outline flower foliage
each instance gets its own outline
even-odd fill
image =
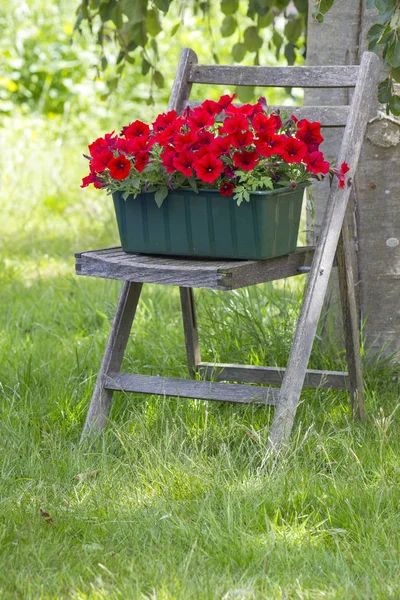
[[[109,192],[122,191],[125,198],[143,192],[154,192],[157,203],[161,205],[169,190],[188,188],[195,190],[207,188],[218,189],[223,196],[233,196],[239,205],[243,200],[249,201],[251,191],[292,186],[322,178],[330,171],[330,165],[325,159],[319,147],[323,139],[320,132],[320,124],[269,112],[264,98],[260,98],[256,104],[233,105],[234,96],[223,95],[218,102],[207,100],[195,109],[187,108],[181,116],[173,110],[159,115],[150,126],[137,120],[122,129],[120,135],[108,134],[89,145],[90,174],[82,180],[82,187],[92,184]],[[338,175],[344,183],[344,173],[337,171]]]

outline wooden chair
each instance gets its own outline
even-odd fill
[[[348,232],[343,225],[351,188],[347,184],[342,190],[334,180],[331,189],[316,248],[298,248],[295,254],[263,261],[196,260],[125,254],[119,247],[76,254],[77,274],[123,280],[123,286],[84,428],[83,437],[91,430],[99,430],[104,427],[115,390],[232,402],[273,404],[276,408],[269,438],[270,448],[276,448],[288,441],[303,386],[350,390],[354,416],[365,419],[364,393],[360,359],[359,335]],[[245,365],[215,364],[201,361],[193,288],[205,288],[226,291],[305,273],[310,266],[307,285],[288,363],[286,369]],[[301,107],[292,111],[300,118],[320,121],[323,127],[345,127],[337,164],[347,161],[351,169],[347,177],[354,177],[366,126],[370,102],[375,93],[379,62],[375,54],[364,52],[360,66],[294,67],[231,66],[197,65],[197,55],[190,49],[183,48],[168,107],[181,113],[188,104],[192,84],[233,86],[246,85],[273,87],[354,88],[351,104],[344,106]],[[154,283],[179,286],[190,380],[119,373],[143,283]],[[338,267],[348,369],[348,373],[307,370],[309,359],[335,256]],[[249,386],[245,383],[264,384],[259,386]],[[197,372],[202,380],[195,379]]]

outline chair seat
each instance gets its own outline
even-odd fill
[[[120,246],[109,248],[76,253],[76,274],[81,275],[136,282],[165,284],[183,287],[204,288],[227,291],[292,276],[298,275],[306,271],[311,264],[314,252],[314,247],[299,247],[294,254],[266,260],[241,260],[189,259],[178,257],[132,254],[125,253]]]

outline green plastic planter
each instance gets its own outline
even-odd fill
[[[124,200],[120,191],[113,194],[114,203],[122,247],[125,252],[135,253],[217,258],[248,259],[265,259],[292,253],[296,250],[304,189],[307,187],[303,184],[294,188],[284,188],[266,192],[262,191],[250,193],[250,202],[244,202],[238,207],[232,197],[221,196],[218,190],[200,190],[198,194],[191,190],[170,191],[160,209],[154,199],[154,193],[142,193],[135,198],[131,196]]]

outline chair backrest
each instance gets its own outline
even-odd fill
[[[182,112],[186,106],[194,107],[200,103],[189,101],[190,92],[193,84],[233,86],[291,87],[302,88],[355,88],[359,77],[361,67],[357,65],[343,66],[285,67],[205,65],[198,64],[197,56],[193,50],[186,48],[182,50],[168,108]],[[295,115],[299,118],[306,118],[311,121],[319,121],[323,127],[344,127],[347,123],[350,108],[349,104],[339,106],[302,106],[298,107],[270,106],[271,110],[281,109]]]

